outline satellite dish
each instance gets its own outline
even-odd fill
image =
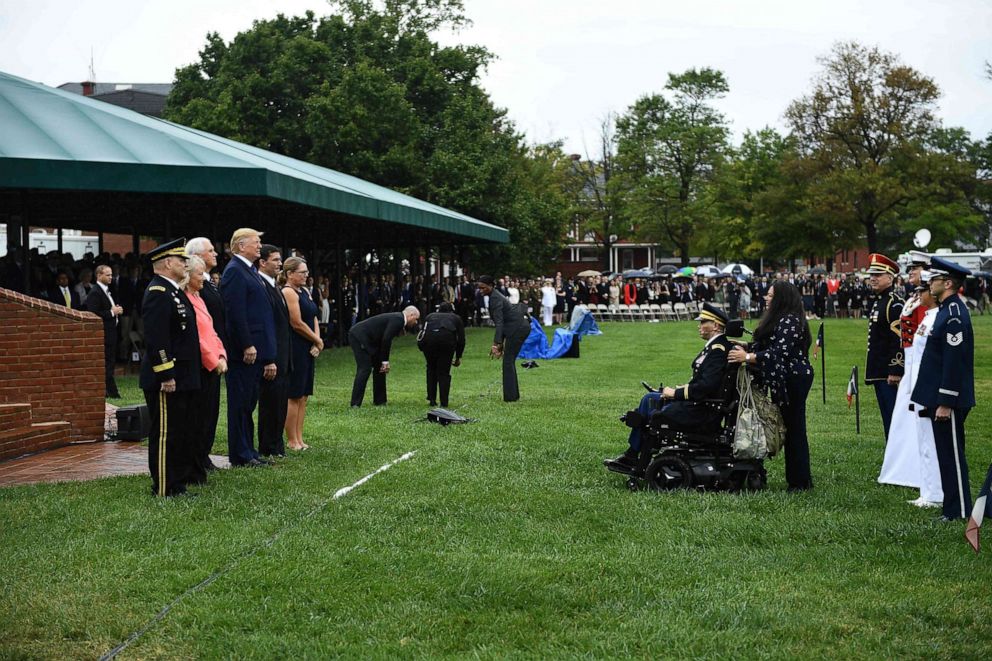
[[[925,249],[931,241],[932,236],[930,231],[926,229],[919,229],[914,236],[913,245],[920,249]]]

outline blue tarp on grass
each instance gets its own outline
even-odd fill
[[[578,308],[573,316],[571,325],[568,329],[560,328],[555,330],[552,341],[549,347],[547,337],[536,316],[531,318],[531,331],[518,356],[521,359],[554,359],[559,358],[568,352],[577,336],[602,334],[596,323],[592,314],[582,308]]]

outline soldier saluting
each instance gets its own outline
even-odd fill
[[[912,394],[912,401],[926,409],[920,414],[931,419],[944,497],[941,520],[948,521],[967,517],[972,508],[969,477],[965,453],[965,438],[964,423],[968,413],[975,404],[974,381],[974,341],[969,311],[957,292],[971,271],[955,263],[934,255],[931,259],[931,277],[929,285],[932,296],[938,301],[938,310],[922,357],[918,378]]]
[[[161,245],[148,253],[155,274],[144,294],[142,305],[146,349],[138,382],[144,393],[150,416],[149,459],[153,495],[167,497],[185,494],[187,481],[191,478],[195,459],[193,424],[197,422],[190,417],[192,402],[200,387],[200,350],[194,308],[178,285],[186,273],[185,237]]]
[[[901,337],[900,323],[904,302],[902,296],[893,289],[894,278],[899,272],[899,264],[884,255],[874,252],[869,256],[870,264],[867,270],[870,286],[877,297],[869,313],[868,345],[865,383],[874,387],[883,423],[885,439],[889,438],[889,432],[899,384],[904,372],[904,361]]]

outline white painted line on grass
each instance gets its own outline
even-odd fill
[[[294,523],[280,530],[237,557],[228,565],[182,593],[160,611],[141,628],[133,632],[123,641],[100,657],[100,661],[107,661],[113,659],[169,614],[169,612],[185,598],[202,590],[226,574],[242,561],[255,555],[262,549],[272,546],[283,534],[296,527],[303,521],[314,516],[331,502],[341,498],[379,474],[397,464],[413,457],[417,451],[413,450],[386,464],[347,487],[341,488]]]
[[[371,479],[376,475],[387,470],[393,466],[412,457],[416,454],[416,450],[405,454],[389,463],[382,466],[378,469],[349,486],[340,489],[333,495],[332,500],[336,500],[342,497]]]

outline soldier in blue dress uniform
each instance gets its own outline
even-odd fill
[[[692,377],[688,384],[674,387],[665,387],[659,392],[649,392],[642,397],[638,411],[646,422],[653,414],[660,416],[669,428],[681,430],[706,430],[719,424],[722,415],[717,404],[706,401],[718,397],[722,386],[727,365],[727,355],[732,345],[725,334],[725,329],[729,319],[723,311],[707,303],[697,318],[700,337],[708,342],[692,362]],[[608,470],[629,474],[635,469],[641,445],[641,427],[631,428],[628,449],[617,458],[604,460],[604,464]]]
[[[155,274],[144,294],[142,306],[146,351],[141,367],[139,384],[144,393],[151,421],[149,441],[149,465],[152,481],[152,493],[157,496],[170,497],[185,493],[187,483],[193,478],[196,455],[194,427],[196,422],[191,416],[193,399],[200,389],[200,349],[194,307],[178,286],[186,271],[185,237],[161,245],[147,254],[152,263]]]
[[[893,288],[894,280],[899,271],[899,264],[884,255],[875,253],[869,255],[870,264],[867,270],[870,277],[869,283],[877,297],[869,313],[868,345],[865,383],[874,387],[883,423],[885,439],[888,439],[891,421],[899,384],[904,372],[904,357],[901,339],[900,320],[904,303],[902,295]]]
[[[974,340],[969,311],[957,292],[971,271],[955,263],[935,255],[931,259],[930,292],[939,303],[938,311],[921,360],[919,375],[912,394],[912,402],[926,408],[920,414],[931,419],[944,497],[941,521],[967,518],[973,508],[965,451],[965,419],[975,404],[974,379]]]

